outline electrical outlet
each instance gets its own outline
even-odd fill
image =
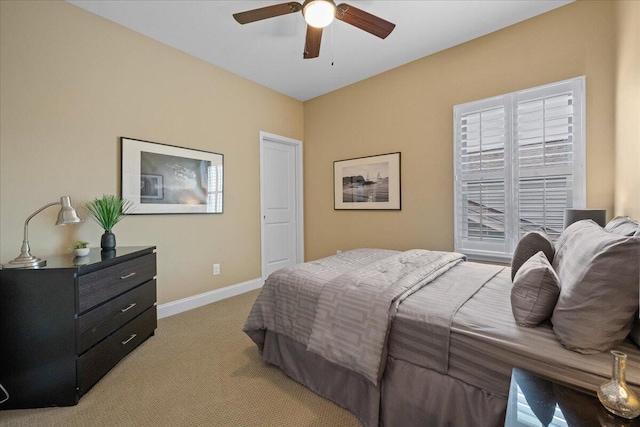
[[[336,250],[336,254],[341,254],[342,252],[342,250],[338,250],[340,249]]]
[[[213,275],[219,275],[220,273],[220,264],[214,264],[213,267]]]

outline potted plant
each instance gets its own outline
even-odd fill
[[[116,238],[112,231],[113,227],[128,214],[132,212],[134,207],[133,202],[118,197],[114,195],[103,195],[102,198],[97,198],[92,201],[85,204],[83,210],[104,229],[104,233],[101,238],[101,248],[104,250],[113,250],[116,246]]]
[[[89,242],[82,241],[78,241],[73,244],[69,244],[69,249],[73,251],[74,255],[80,257],[88,255],[90,249],[88,248]]]

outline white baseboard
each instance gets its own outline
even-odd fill
[[[259,278],[207,292],[167,303],[161,304],[157,306],[157,315],[158,319],[171,316],[183,312],[193,309],[228,298],[242,294],[259,288],[263,285],[263,281]]]

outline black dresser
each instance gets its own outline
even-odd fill
[[[154,333],[157,324],[156,305],[156,258],[155,247],[118,247],[113,251],[105,252],[92,248],[88,256],[79,258],[70,254],[48,258],[46,267],[35,269],[0,269],[0,384],[4,390],[0,390],[0,410],[7,409],[75,405],[81,396],[125,356]]]

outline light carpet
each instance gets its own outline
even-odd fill
[[[167,318],[159,320],[156,334],[125,358],[72,407],[0,411],[0,426],[61,427],[84,426],[262,426],[359,426],[357,419],[346,410],[315,394],[284,375],[278,368],[261,363],[256,345],[241,331],[258,291],[254,291]]]

